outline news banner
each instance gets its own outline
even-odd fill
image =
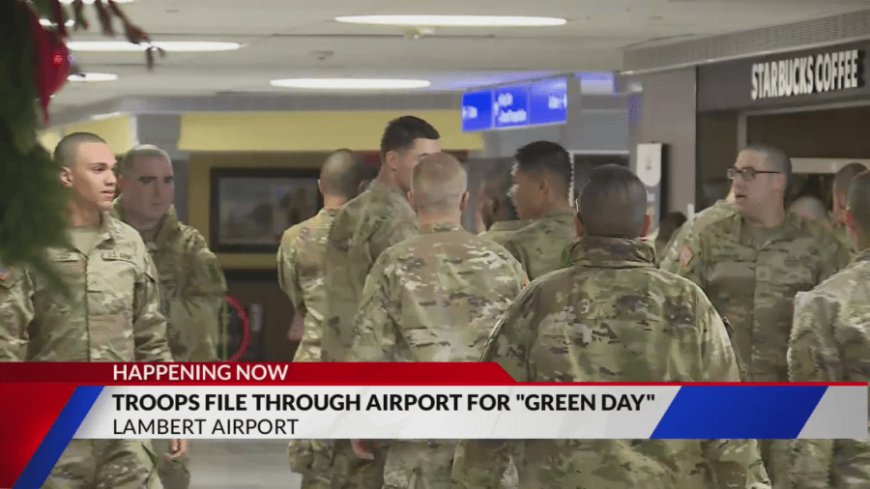
[[[724,438],[785,439],[862,439],[867,437],[868,387],[861,383],[806,384],[734,383],[517,383],[496,364],[464,363],[351,364],[309,363],[188,363],[183,364],[101,363],[5,363],[0,370],[2,432],[0,436],[0,487],[11,487],[23,477],[47,474],[71,439],[516,439],[715,439]]]

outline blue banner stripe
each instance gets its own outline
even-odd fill
[[[826,391],[827,386],[802,386],[784,387],[762,386],[734,386],[724,387],[702,386],[682,386],[652,434],[652,439],[793,439],[798,436]]]
[[[76,388],[70,398],[13,487],[17,489],[29,489],[38,488],[42,486],[50,472],[76,432],[103,389],[103,386],[81,386]]]

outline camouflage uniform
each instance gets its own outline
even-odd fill
[[[32,306],[32,313],[14,314],[23,321],[19,324],[3,323],[4,330],[20,335],[13,343],[0,343],[0,357],[11,360],[67,362],[97,362],[101,361],[134,362],[172,361],[166,334],[166,321],[160,312],[159,294],[154,265],[138,233],[132,228],[105,213],[95,247],[87,254],[74,248],[51,248],[46,252],[69,288],[70,296],[66,297],[50,288],[45,278],[30,270],[23,270],[16,280],[17,293],[12,296]],[[156,455],[147,441],[131,440],[72,440],[53,469],[44,488],[162,488],[155,470]],[[0,311],[9,311],[5,296]]]
[[[786,355],[793,314],[793,300],[797,292],[809,290],[849,262],[849,253],[831,233],[816,223],[804,220],[789,212],[780,228],[766,231],[765,243],[754,243],[753,230],[748,228],[739,214],[733,213],[716,220],[687,238],[677,262],[666,260],[662,265],[663,269],[675,272],[695,282],[704,290],[718,311],[733,327],[733,343],[746,380],[760,382],[783,382],[788,380]],[[769,473],[776,487],[786,487],[788,464],[788,442],[766,440],[761,442],[762,454]]]
[[[376,179],[367,191],[346,203],[338,213],[328,235],[325,284],[328,316],[322,332],[321,357],[323,361],[344,361],[351,345],[353,321],[358,308],[367,274],[377,258],[384,250],[416,233],[416,217],[401,189],[388,187]],[[380,489],[383,483],[383,466],[385,453],[381,450],[374,450],[375,461],[359,460],[353,453],[348,440],[340,440],[335,443],[334,458],[331,471],[334,487],[342,488]]]
[[[192,227],[179,222],[174,207],[170,208],[155,230],[140,233],[157,269],[161,294],[161,313],[167,318],[169,346],[175,361],[191,361],[204,362],[217,360],[217,339],[219,335],[219,319],[224,298],[227,290],[225,281],[216,256],[210,251],[204,238],[199,231]],[[167,460],[162,455],[158,459],[159,474],[166,489],[184,489],[189,487],[190,476],[188,458]],[[169,451],[169,440],[153,440],[156,451],[161,453]],[[115,202],[115,212],[123,221],[124,217],[119,201]]]
[[[524,290],[491,335],[482,360],[498,362],[517,382],[658,382],[739,381],[739,372],[725,326],[701,290],[685,279],[655,268],[653,248],[640,240],[588,237],[575,242],[569,254],[569,267],[534,281]],[[518,452],[520,488],[579,488],[612,489],[647,488],[692,489],[720,487],[754,489],[769,487],[755,441],[651,440],[530,440],[521,442]],[[466,441],[459,445],[454,475],[464,488],[495,488],[493,465],[503,463],[504,442]]]
[[[791,381],[832,382],[867,382],[870,377],[870,267],[870,249],[866,249],[855,258],[850,266],[827,280],[810,292],[800,294],[795,298],[796,307],[788,358]],[[802,489],[841,488],[870,488],[870,443],[866,440],[798,440],[794,445],[792,475],[793,487]]]
[[[576,231],[573,211],[568,210],[554,212],[538,219],[529,221],[527,225],[510,233],[500,243],[522,264],[530,279],[535,279],[545,274],[563,267],[563,252],[576,238]]]
[[[520,229],[526,225],[530,221],[522,220],[511,220],[507,221],[499,221],[492,224],[488,230],[479,233],[479,236],[489,239],[503,246],[506,241],[513,231]]]
[[[845,225],[835,225],[833,231],[838,240],[853,254],[853,256],[857,254],[856,244],[851,238]]]
[[[353,345],[348,358],[354,361],[393,362],[467,362],[479,359],[489,332],[526,283],[525,274],[520,264],[500,245],[471,234],[454,224],[439,224],[421,231],[419,235],[390,248],[380,255],[368,277],[353,331]],[[452,487],[451,471],[455,442],[447,440],[418,441],[403,440],[390,442],[384,472],[384,489],[416,488],[439,489]]]
[[[338,209],[321,209],[317,215],[286,230],[282,238],[278,253],[278,277],[280,286],[288,296],[296,309],[304,309],[304,335],[294,358],[294,362],[313,362],[320,361],[321,353],[321,335],[326,309],[326,299],[324,287],[324,275],[326,248],[328,232],[338,213]]]
[[[326,308],[326,299],[324,287],[324,276],[326,245],[329,230],[338,213],[338,209],[321,209],[317,215],[286,230],[282,238],[277,257],[279,283],[297,310],[304,309],[304,335],[293,362],[319,362],[321,357],[321,335]],[[330,468],[334,443],[330,440],[292,440],[288,447],[291,470],[303,475],[302,488],[307,489],[330,489]]]
[[[7,361],[22,361],[26,358],[27,344],[27,328],[34,316],[33,305],[28,295],[25,285],[24,274],[20,268],[4,267],[0,264],[0,362]]]
[[[663,250],[657,258],[660,264],[666,261],[673,262],[679,262],[679,255],[688,236],[699,231],[711,223],[731,214],[737,212],[733,205],[725,200],[719,200],[711,206],[694,215],[691,220],[687,221],[678,229],[665,246]]]

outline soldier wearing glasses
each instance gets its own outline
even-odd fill
[[[787,212],[784,206],[784,197],[792,176],[791,161],[781,150],[763,145],[752,145],[740,152],[733,168],[728,170],[736,212],[724,216],[688,237],[677,258],[667,258],[662,267],[692,280],[704,290],[720,314],[732,327],[732,341],[746,381],[767,382],[787,382],[788,378],[786,356],[796,293],[810,290],[849,262],[849,251],[833,234],[816,223],[803,220]],[[762,455],[775,487],[787,477],[787,445],[780,442],[762,442]]]

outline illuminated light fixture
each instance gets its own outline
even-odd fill
[[[120,4],[123,3],[131,3],[135,0],[114,0],[115,2]],[[60,0],[60,3],[67,5],[68,5],[72,4],[74,0]],[[95,3],[95,0],[83,0],[84,5],[91,5]]]
[[[114,81],[118,79],[118,76],[116,74],[108,73],[87,72],[83,73],[77,74],[72,74],[68,76],[68,81],[73,82],[95,82]]]
[[[346,23],[376,25],[444,27],[526,27],[559,26],[567,23],[567,19],[552,17],[520,16],[489,16],[467,15],[365,15],[363,16],[343,16],[334,18],[337,22]]]
[[[45,27],[51,27],[57,25],[52,20],[41,18],[39,21],[40,25],[44,26]],[[70,27],[74,26],[75,22],[71,19],[70,19],[65,22],[65,26]]]
[[[69,49],[73,51],[88,52],[141,52],[151,45],[161,48],[168,52],[210,52],[236,50],[240,48],[241,44],[233,42],[221,42],[177,41],[155,42],[151,44],[137,44],[121,41],[73,41],[68,43]]]
[[[273,80],[269,83],[274,87],[313,89],[342,90],[371,90],[388,89],[386,90],[425,88],[432,84],[427,80],[403,79],[374,79],[352,78],[293,78],[289,79],[279,79]]]

